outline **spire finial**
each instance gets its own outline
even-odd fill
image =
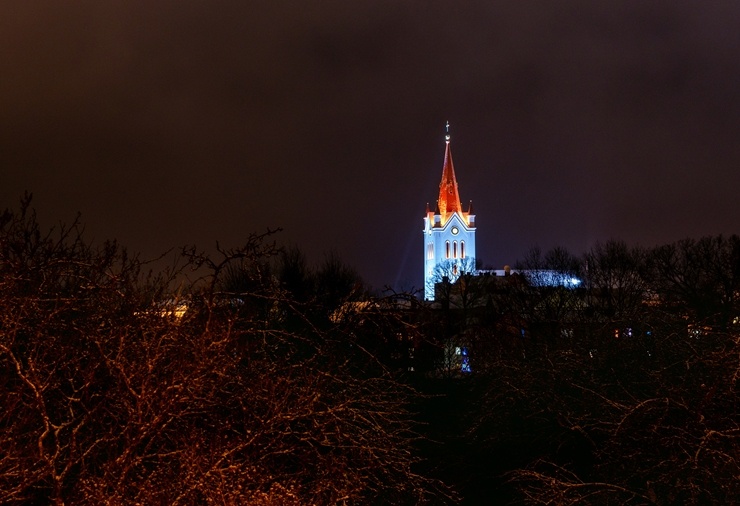
[[[449,143],[450,139],[449,129],[450,125],[448,120],[446,123],[445,129],[446,127],[446,132],[445,139],[447,143],[448,141]]]

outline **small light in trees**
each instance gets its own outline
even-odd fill
[[[461,372],[465,373],[469,373],[472,372],[470,366],[468,352],[468,348],[466,347],[462,347],[461,349],[462,361],[461,368]]]

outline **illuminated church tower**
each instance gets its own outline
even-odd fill
[[[467,211],[462,210],[452,159],[450,144],[449,123],[446,124],[446,141],[443,170],[436,210],[432,213],[428,203],[424,220],[424,283],[426,300],[434,300],[434,283],[442,281],[443,276],[454,282],[461,270],[470,270],[475,268],[475,218],[471,202]]]

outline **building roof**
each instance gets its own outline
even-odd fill
[[[438,206],[443,222],[446,222],[449,216],[453,213],[457,212],[462,214],[462,209],[460,201],[458,186],[455,175],[450,146],[450,136],[448,132],[446,136],[446,143],[443,170],[439,193]]]

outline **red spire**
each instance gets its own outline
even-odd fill
[[[443,221],[446,221],[446,217],[450,214],[457,212],[462,213],[462,209],[460,201],[459,193],[453,165],[450,146],[449,123],[447,123],[446,147],[445,152],[443,171],[439,194],[438,205]]]

